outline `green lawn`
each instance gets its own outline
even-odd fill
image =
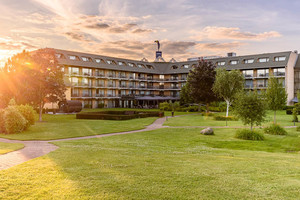
[[[108,120],[82,120],[76,119],[75,115],[47,115],[43,115],[44,122],[36,122],[36,124],[30,127],[29,130],[23,132],[19,134],[0,134],[0,137],[4,138],[22,140],[47,140],[65,138],[79,137],[83,136],[103,134],[107,133],[120,132],[142,129],[146,126],[154,122],[156,118],[144,118],[128,120],[124,121]]]
[[[0,199],[150,199],[267,199],[299,199],[300,177],[300,158],[298,153],[285,153],[300,150],[300,135],[293,129],[288,129],[288,136],[266,136],[266,141],[244,141],[233,138],[235,129],[215,129],[215,136],[206,136],[199,134],[201,129],[195,128],[182,129],[172,128],[166,128],[153,131],[85,140],[54,142],[61,148],[49,154],[4,171],[0,171]]]
[[[6,143],[0,142],[0,155],[3,154],[13,151],[20,149],[24,147],[24,145],[19,143]]]
[[[168,118],[168,121],[165,122],[164,125],[169,126],[225,126],[227,122],[223,121],[217,121],[212,118],[214,117],[209,117],[198,115],[195,116],[191,115],[189,116],[185,116],[172,118]],[[276,120],[277,118],[277,123],[278,123],[282,126],[293,126],[292,117],[292,115],[286,115],[285,111],[277,111]],[[274,112],[272,111],[267,111],[267,115],[266,119],[267,121],[263,123],[263,126],[269,125],[273,122],[273,118]],[[228,126],[244,126],[242,122],[240,121],[228,121]],[[217,115],[225,115],[225,113],[214,113]],[[300,123],[295,123],[298,124]]]

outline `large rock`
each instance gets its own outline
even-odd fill
[[[214,133],[213,129],[208,127],[208,128],[203,129],[200,133],[204,135],[214,135]]]

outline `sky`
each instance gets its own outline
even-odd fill
[[[101,55],[140,60],[145,57],[150,61],[154,60],[157,47],[155,40],[160,41],[164,59],[168,61],[173,58],[178,61],[183,61],[190,57],[209,56],[225,56],[227,52],[235,52],[239,55],[255,54],[259,53],[300,50],[300,0],[294,0],[205,0],[97,0],[0,0],[0,66],[13,55],[24,50],[33,50],[46,47],[92,53]]]

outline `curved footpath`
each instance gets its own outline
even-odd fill
[[[163,117],[156,120],[150,125],[145,127],[145,129],[131,131],[123,132],[113,133],[98,135],[86,136],[82,137],[70,138],[52,140],[42,141],[28,141],[12,140],[0,138],[0,142],[9,143],[21,143],[25,145],[25,147],[19,150],[0,155],[0,170],[8,169],[9,168],[25,162],[32,159],[42,156],[51,152],[59,148],[56,145],[48,143],[49,142],[76,140],[84,139],[97,138],[109,136],[126,134],[153,130],[161,128],[164,128],[163,124],[167,118]]]
[[[98,138],[110,136],[126,134],[133,133],[148,131],[163,128],[205,128],[210,127],[208,126],[175,126],[171,127],[167,126],[162,126],[166,119],[165,117],[156,120],[150,125],[145,127],[144,129],[124,132],[111,133],[107,134],[96,135],[80,137],[60,139],[43,141],[28,141],[12,140],[0,138],[0,142],[9,143],[21,143],[25,145],[25,147],[19,150],[0,155],[0,170],[8,169],[9,168],[25,162],[32,159],[42,156],[51,152],[59,148],[59,147],[53,144],[47,143],[50,142],[76,140],[85,139]],[[211,128],[244,128],[242,127],[214,126],[210,126]],[[295,126],[288,126],[284,128],[291,128]],[[174,117],[180,117],[179,115]],[[183,116],[185,115],[180,115]]]

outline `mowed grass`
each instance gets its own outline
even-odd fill
[[[19,143],[6,143],[0,142],[0,155],[3,154],[8,153],[12,151],[18,150],[24,147],[24,145]]]
[[[80,137],[84,136],[104,134],[108,133],[129,131],[134,130],[142,129],[154,122],[158,118],[143,118],[128,120],[119,121],[115,120],[84,120],[76,119],[76,116],[74,114],[70,115],[50,115],[46,114],[42,116],[44,122],[37,122],[32,126],[28,130],[18,134],[0,134],[0,137],[4,138],[20,140],[48,140],[65,138]]]
[[[266,141],[249,141],[239,140],[234,138],[235,129],[215,129],[215,136],[206,136],[199,134],[200,128],[166,128],[147,132],[138,133],[85,140],[54,142],[61,148],[43,157],[32,160],[7,170],[0,171],[0,199],[150,199],[252,199],[299,199],[300,177],[300,158],[298,153],[300,140],[299,135],[294,129],[288,129],[288,136],[266,136]],[[285,153],[291,150],[296,153]]]
[[[226,122],[224,121],[216,121],[212,116],[192,115],[189,115],[185,116],[168,118],[168,121],[165,122],[164,125],[169,126],[226,126]],[[276,118],[276,122],[280,124],[282,126],[293,126],[294,124],[292,121],[292,115],[287,115],[284,110],[280,111],[277,111]],[[267,111],[267,115],[266,120],[262,125],[263,126],[267,126],[273,123],[274,116],[274,112],[272,111]],[[239,120],[240,121],[228,121],[228,126],[233,126],[244,127],[243,123]],[[216,115],[221,115],[225,116],[225,113],[213,113]],[[300,123],[296,123],[297,126]]]

